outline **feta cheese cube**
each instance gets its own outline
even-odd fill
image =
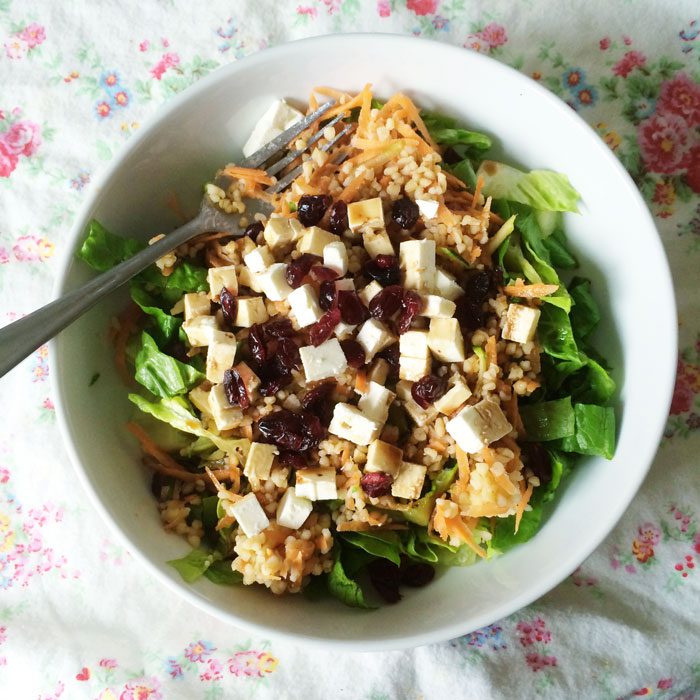
[[[299,327],[305,327],[314,323],[320,319],[323,313],[319,305],[317,295],[313,287],[309,284],[303,284],[288,295],[287,300],[296,319]]]
[[[328,428],[329,432],[341,438],[355,443],[359,445],[368,445],[379,436],[383,424],[366,417],[357,407],[344,403],[335,404],[332,420]]]
[[[497,402],[491,399],[485,399],[472,406],[467,406],[461,410],[446,424],[447,432],[453,437],[460,448],[467,453],[475,453],[511,432],[512,427],[506,418]]]
[[[294,530],[299,530],[313,510],[313,504],[311,500],[297,494],[295,487],[288,487],[278,504],[276,515],[277,524],[281,526]]]
[[[406,462],[402,462],[401,466],[392,484],[391,492],[394,497],[409,499],[416,499],[420,497],[427,470],[426,466],[418,464]]]
[[[442,362],[461,362],[465,360],[465,354],[463,336],[457,319],[453,318],[432,318],[430,322],[428,341],[429,347],[435,357]]]
[[[271,469],[275,456],[279,454],[278,450],[274,445],[256,442],[252,442],[248,453],[244,467],[244,473],[246,477],[260,481],[269,479]]]
[[[307,382],[317,381],[323,379],[340,375],[347,367],[347,360],[338,340],[332,337],[317,347],[307,346],[300,348],[299,352]]]
[[[332,467],[316,467],[296,470],[296,478],[295,495],[314,501],[321,500],[333,500],[337,498],[336,479],[335,469]]]
[[[456,308],[456,303],[440,296],[431,294],[427,295],[423,295],[424,306],[419,315],[430,318],[450,318],[454,315]]]
[[[269,520],[265,512],[254,493],[250,492],[231,506],[231,511],[236,519],[240,528],[247,537],[253,537],[261,532],[269,526]]]
[[[341,278],[348,272],[348,254],[345,244],[341,241],[334,241],[326,245],[323,249],[323,265],[336,271]]]
[[[343,278],[335,281],[336,290],[341,291],[355,291],[355,287],[354,280],[350,278]]]
[[[271,251],[275,252],[283,249],[295,242],[298,237],[298,228],[291,223],[293,220],[282,217],[272,217],[268,220],[263,233],[264,239]]]
[[[218,323],[214,316],[207,316],[201,315],[186,321],[181,325],[187,337],[188,341],[192,347],[202,347],[207,346],[212,339],[216,331],[218,331]]]
[[[424,426],[436,418],[438,413],[433,404],[424,410],[413,398],[411,392],[412,382],[406,380],[402,380],[397,383],[396,388],[397,395],[406,411],[419,428]]]
[[[256,249],[256,244],[249,236],[243,236],[222,246],[224,250],[237,250],[240,256],[244,258],[249,253]]]
[[[230,333],[218,332],[209,344],[207,352],[206,365],[206,378],[211,382],[215,384],[223,382],[224,371],[232,367],[237,348],[237,342],[234,334]]]
[[[384,224],[384,220],[382,203],[380,197],[370,199],[348,204],[347,210],[349,227],[353,232],[361,227],[365,226],[373,228],[383,228]]]
[[[237,265],[237,274],[240,292],[240,287],[247,287],[254,292],[259,293],[263,291],[259,283],[257,275],[252,272],[246,265]]]
[[[221,290],[224,286],[235,296],[238,292],[238,285],[235,265],[230,265],[226,266],[208,268],[207,278],[210,289],[211,300],[218,301]]]
[[[188,321],[193,318],[200,316],[205,316],[211,314],[211,302],[206,292],[196,292],[185,294],[183,298],[184,308],[184,320]]]
[[[382,358],[378,358],[374,360],[368,374],[368,380],[383,385],[386,383],[390,368],[388,362]]]
[[[460,377],[455,382],[453,386],[439,399],[434,404],[435,408],[441,413],[445,415],[449,415],[453,413],[468,400],[472,393],[468,386]]]
[[[257,274],[262,272],[271,266],[275,261],[275,259],[267,245],[263,245],[255,248],[244,256],[244,263],[253,274]]]
[[[502,338],[519,343],[526,343],[530,342],[534,339],[540,315],[540,310],[520,304],[511,303],[508,307],[505,320],[502,331]]]
[[[356,338],[357,342],[365,349],[366,361],[369,362],[376,354],[389,345],[396,341],[396,337],[380,322],[372,317],[363,323]]]
[[[246,158],[250,156],[305,116],[300,111],[290,106],[283,100],[275,100],[257,122],[251,134],[243,147],[243,153]]]
[[[340,242],[340,238],[336,235],[326,231],[316,226],[313,226],[306,229],[297,244],[297,250],[301,253],[308,253],[323,257],[325,247],[330,244],[336,242]]]
[[[368,307],[372,298],[377,294],[382,291],[383,287],[375,280],[364,287],[358,294],[363,303]]]
[[[383,472],[395,476],[401,467],[403,452],[400,448],[381,440],[375,440],[368,446],[367,456],[367,460],[364,466],[364,472]]]
[[[427,293],[432,292],[435,284],[435,267],[436,246],[434,240],[421,240],[404,241],[400,243],[400,266],[404,273],[404,287]]]
[[[188,397],[191,402],[205,417],[212,418],[209,402],[209,389],[204,389],[202,384],[190,390]]]
[[[388,417],[389,407],[397,395],[387,389],[382,385],[370,380],[368,389],[366,393],[362,394],[358,402],[358,408],[364,415],[371,419],[381,423],[385,423]]]
[[[236,315],[234,325],[238,327],[249,327],[257,323],[263,323],[268,320],[269,316],[264,301],[262,297],[238,297],[236,307]]]
[[[238,373],[243,383],[247,393],[252,403],[255,399],[257,390],[261,384],[261,380],[245,362],[239,362],[234,368]]]
[[[434,291],[441,296],[450,301],[454,301],[465,293],[463,288],[457,283],[455,278],[449,273],[440,268],[436,268],[434,284]]]
[[[395,253],[392,243],[387,233],[384,231],[376,232],[370,231],[363,234],[363,246],[372,259],[380,255],[394,255]]]
[[[427,221],[434,219],[437,214],[439,206],[439,202],[432,200],[416,199],[415,202],[418,206],[421,215],[424,220]]]
[[[231,406],[226,397],[223,384],[218,384],[213,387],[209,393],[209,409],[218,430],[222,431],[231,429],[240,425],[243,418],[242,412],[240,408]]]
[[[287,265],[283,263],[274,263],[265,270],[257,275],[257,280],[265,295],[272,301],[281,301],[287,298],[293,290],[286,280],[286,275]]]
[[[399,342],[400,354],[408,357],[424,359],[430,358],[430,351],[428,345],[428,331],[422,330],[410,330],[399,336]]]
[[[335,326],[334,333],[337,338],[341,340],[348,338],[352,335],[357,325],[351,325],[341,321]]]
[[[400,355],[399,360],[399,378],[411,381],[417,381],[431,372],[431,358],[417,358]]]

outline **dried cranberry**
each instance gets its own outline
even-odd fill
[[[265,333],[268,337],[275,338],[290,337],[295,334],[291,321],[287,318],[279,318],[267,322],[264,327]]]
[[[324,281],[320,283],[319,294],[319,305],[324,311],[328,310],[335,304],[337,293],[335,282],[331,281]]]
[[[394,202],[392,209],[392,218],[395,223],[405,230],[413,228],[418,221],[419,213],[419,207],[415,202],[408,198],[404,197]]]
[[[483,312],[481,303],[477,303],[465,295],[462,295],[456,302],[456,308],[454,316],[459,322],[460,326],[464,329],[472,331],[484,325],[485,321],[485,313]]]
[[[414,400],[424,409],[442,397],[447,392],[447,381],[443,378],[433,375],[427,375],[412,384],[411,390],[411,394]]]
[[[326,436],[327,432],[316,415],[305,411],[297,413],[282,409],[262,418],[258,422],[258,428],[265,439],[283,449],[295,451],[304,451],[313,448]]]
[[[347,209],[347,204],[341,200],[334,203],[330,208],[329,221],[329,227],[332,232],[339,235],[345,232],[349,228]]]
[[[255,241],[260,233],[263,233],[264,227],[262,223],[257,221],[247,226],[244,232],[244,236],[248,237]]]
[[[182,362],[187,363],[192,359],[188,355],[188,350],[184,343],[178,340],[173,340],[164,349],[167,354]]]
[[[223,313],[224,319],[230,327],[234,327],[236,312],[236,298],[227,287],[223,287],[219,295],[221,308]]]
[[[315,265],[311,270],[311,275],[316,281],[320,282],[327,281],[331,281],[337,279],[339,276],[337,272],[334,269],[320,265]]]
[[[299,221],[305,226],[312,226],[317,224],[321,219],[330,205],[332,201],[331,197],[327,195],[303,195],[299,200],[297,209]]]
[[[341,310],[337,307],[333,307],[324,314],[316,323],[312,325],[309,331],[309,338],[313,346],[318,346],[330,338],[335,328],[341,322]]]
[[[443,151],[442,157],[444,162],[449,165],[452,165],[463,160],[463,159],[451,145]]]
[[[388,603],[396,603],[401,599],[401,595],[399,591],[400,579],[400,568],[393,563],[383,558],[372,561],[367,568],[370,580],[373,586],[380,596]]]
[[[385,321],[389,319],[396,313],[402,309],[402,302],[404,294],[403,288],[397,285],[392,285],[384,288],[383,290],[372,297],[369,304],[369,312],[371,316],[381,321]]]
[[[279,461],[281,465],[293,469],[302,469],[306,467],[307,463],[305,458],[302,453],[287,451],[281,451],[279,455]]]
[[[471,269],[466,272],[462,285],[465,291],[466,296],[481,304],[488,298],[491,287],[491,277],[489,273],[484,270]]]
[[[259,391],[262,396],[272,396],[292,382],[292,377],[291,373],[280,371],[274,371],[271,376],[263,378]]]
[[[397,323],[398,334],[402,334],[409,330],[414,317],[422,311],[424,304],[423,300],[419,294],[411,290],[405,290],[401,302],[401,314]]]
[[[360,481],[362,488],[369,497],[378,497],[390,494],[393,481],[392,475],[383,472],[365,472],[362,476]]]
[[[395,255],[380,255],[364,264],[363,271],[366,276],[376,281],[383,286],[398,285],[401,279],[399,262]]]
[[[491,294],[495,295],[498,290],[498,287],[503,285],[504,279],[504,270],[499,266],[497,265],[490,269]]]
[[[225,370],[223,384],[226,397],[231,406],[239,406],[243,409],[249,408],[251,402],[245,384],[238,370],[234,368]]]
[[[260,364],[264,363],[267,358],[267,350],[265,342],[265,332],[264,327],[260,324],[255,324],[249,328],[248,342],[249,350],[254,359]]]
[[[543,485],[551,481],[552,471],[551,459],[548,452],[540,443],[531,442],[525,443],[524,450],[526,464],[539,479],[541,484]]]
[[[279,338],[275,360],[290,373],[292,369],[300,369],[301,363],[299,351],[299,347],[293,338]]]
[[[359,297],[355,291],[345,290],[339,290],[337,294],[338,298],[338,304],[343,322],[352,325],[357,325],[363,322],[367,317],[367,310]]]
[[[308,253],[304,253],[296,259],[291,261],[287,266],[286,273],[286,282],[293,288],[298,288],[302,283],[304,278],[309,272],[313,265],[318,263],[322,260],[319,256]]]
[[[389,365],[390,369],[389,379],[396,382],[399,378],[399,364],[400,350],[398,342],[391,345],[378,353],[378,357],[385,359]]]
[[[305,394],[301,402],[304,409],[313,413],[318,416],[322,424],[327,426],[331,421],[333,413],[333,404],[330,398],[336,385],[336,381],[332,379],[319,384]]]
[[[366,363],[366,357],[364,349],[360,344],[360,343],[353,339],[347,339],[340,342],[341,347],[344,353],[349,366],[358,369]]]
[[[410,587],[421,587],[426,585],[433,580],[435,573],[434,569],[430,564],[422,563],[414,563],[402,568],[400,577],[401,583]]]

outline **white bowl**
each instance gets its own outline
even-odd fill
[[[509,614],[546,593],[571,573],[608,533],[630,503],[645,476],[660,439],[670,401],[676,361],[676,316],[669,269],[653,221],[631,179],[601,140],[568,106],[525,76],[487,57],[454,47],[408,37],[372,34],[318,37],[266,50],[216,71],[167,104],[149,124],[133,137],[92,191],[73,228],[56,291],[60,295],[87,280],[93,274],[72,256],[93,216],[117,233],[145,238],[177,224],[165,200],[174,190],[186,205],[197,206],[204,182],[218,166],[237,157],[255,119],[275,96],[304,100],[314,85],[328,85],[354,91],[371,81],[378,96],[404,90],[422,107],[439,109],[495,137],[499,153],[513,163],[565,172],[582,196],[581,216],[566,216],[567,231],[604,312],[596,340],[600,351],[612,362],[620,389],[617,401],[619,439],[614,460],[585,459],[559,493],[553,512],[535,538],[498,559],[440,574],[430,586],[410,592],[400,604],[369,612],[348,608],[336,601],[308,602],[301,596],[277,597],[258,587],[219,587],[204,580],[189,586],[165,562],[188,552],[186,543],[162,530],[137,447],[123,427],[132,410],[117,376],[105,333],[111,316],[125,304],[126,293],[114,294],[51,343],[52,370],[59,423],[76,469],[96,508],[113,528],[116,537],[161,581],[197,606],[230,623],[262,633],[349,650],[393,649],[441,641],[461,635]],[[100,372],[100,381],[88,388],[93,373]]]

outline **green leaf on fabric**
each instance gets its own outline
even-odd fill
[[[145,247],[143,243],[134,239],[120,237],[110,232],[97,221],[93,219],[89,223],[87,236],[76,256],[96,270],[102,272],[106,271],[134,255]]]

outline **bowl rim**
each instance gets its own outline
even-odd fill
[[[624,182],[639,210],[639,214],[656,234],[653,243],[657,249],[648,252],[657,259],[658,273],[663,280],[663,288],[658,289],[668,311],[658,323],[666,342],[658,371],[664,374],[662,395],[656,397],[658,416],[654,433],[656,449],[643,460],[643,468],[637,469],[624,497],[618,500],[617,507],[589,531],[589,537],[583,546],[569,549],[566,556],[559,558],[551,573],[538,586],[533,586],[483,612],[471,614],[468,623],[459,620],[432,630],[378,640],[348,640],[341,637],[316,637],[305,632],[290,633],[248,620],[244,620],[199,596],[191,586],[166,576],[116,524],[99,498],[80,460],[69,426],[58,342],[56,337],[49,342],[50,377],[60,435],[79,480],[94,507],[122,546],[162,584],[195,607],[225,622],[254,633],[312,646],[352,652],[388,651],[447,641],[506,617],[536,600],[556,587],[594,551],[614,528],[639,490],[657,453],[666,423],[674,387],[678,340],[676,303],[669,262],[654,220],[638,189],[623,166],[595,131],[574,110],[539,83],[512,67],[488,56],[470,51],[469,60],[502,74],[515,85],[533,92],[564,120],[572,122],[578,130],[583,128],[595,137],[596,146],[620,181]],[[159,107],[121,149],[95,181],[75,217],[57,266],[51,298],[56,298],[67,291],[67,278],[78,242],[83,237],[88,218],[103,188],[132,153],[157,130],[162,122],[185,103],[208,90],[212,86],[257,63],[281,60],[286,54],[295,52],[300,46],[333,44],[333,50],[338,50],[338,43],[380,39],[384,43],[403,45],[410,41],[413,51],[418,40],[426,51],[446,51],[463,61],[465,48],[431,39],[391,33],[355,32],[308,37],[267,48],[216,69]]]

